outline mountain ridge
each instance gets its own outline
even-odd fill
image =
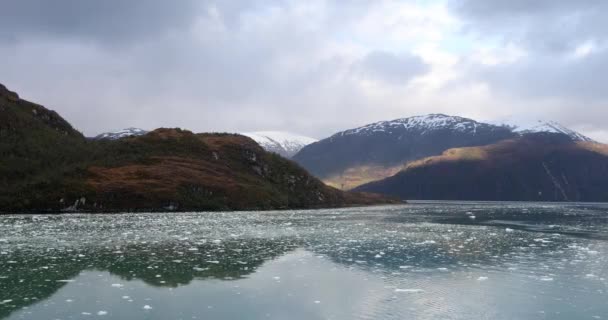
[[[263,147],[265,150],[279,154],[287,158],[291,158],[303,148],[308,145],[318,141],[317,139],[282,131],[259,131],[255,132],[247,132],[242,134],[251,138]]]
[[[439,155],[446,150],[453,148],[484,145],[496,143],[502,140],[520,137],[530,133],[555,133],[562,134],[574,141],[594,141],[589,138],[554,122],[539,122],[533,126],[526,127],[505,123],[494,123],[480,122],[469,118],[439,114],[430,114],[386,121],[381,121],[336,133],[331,136],[316,143],[303,148],[293,159],[328,184],[343,189],[350,189],[369,182],[386,178],[400,171],[407,162],[427,157]]]
[[[0,92],[0,211],[5,212],[87,212],[249,210],[321,208],[396,203],[394,199],[362,193],[346,193],[325,185],[294,162],[264,150],[252,139],[238,134],[196,134],[186,130],[161,128],[140,136],[132,136],[114,140],[94,140],[86,138],[55,112],[22,99],[2,86]]]
[[[376,192],[389,195],[421,200],[529,201],[608,201],[608,145],[587,141],[574,141],[561,134],[551,133],[529,133],[516,138],[501,141],[491,145],[450,149],[440,155],[421,159],[408,163],[403,170],[393,176],[357,187],[356,191]]]

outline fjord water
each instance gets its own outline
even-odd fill
[[[220,213],[180,213],[104,215],[13,215],[0,217],[0,319],[595,319],[608,319],[608,206],[596,204],[470,203],[418,203],[403,206],[301,211]]]

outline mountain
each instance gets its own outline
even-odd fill
[[[401,170],[406,162],[434,155],[438,155],[449,148],[490,144],[506,139],[518,136],[510,127],[481,123],[470,119],[440,114],[425,115],[375,123],[358,128],[340,132],[328,138],[304,147],[293,159],[319,178],[336,187],[347,189],[372,181],[390,176]]]
[[[291,133],[287,132],[273,131],[265,131],[261,132],[242,133],[244,135],[250,137],[266,150],[283,156],[287,158],[291,158],[303,148],[308,145],[317,141],[316,139]]]
[[[390,199],[369,194],[346,193],[327,186],[293,162],[262,149],[255,141],[242,135],[226,134],[196,134],[182,129],[158,129],[144,135],[128,137],[116,140],[95,140],[87,139],[56,113],[41,106],[24,100],[1,85],[0,90],[0,207],[2,212],[49,212],[72,211],[97,212],[174,210],[179,211],[229,210],[335,207],[395,202]]]
[[[412,199],[453,200],[540,201],[608,201],[608,145],[588,141],[574,140],[567,134],[542,132],[524,134],[519,137],[480,147],[457,148],[448,150],[439,156],[430,157],[408,163],[404,170],[389,178],[360,186],[355,191],[375,192]]]
[[[579,133],[566,127],[561,124],[554,121],[549,121],[537,120],[532,122],[519,119],[512,119],[504,121],[496,122],[495,124],[509,127],[516,133],[521,135],[529,133],[551,133],[560,134],[569,137],[573,141],[578,141],[595,142],[594,140]]]
[[[108,132],[97,135],[94,139],[99,140],[104,140],[102,139],[111,140],[115,140],[127,137],[138,136],[144,135],[148,133],[148,131],[142,129],[136,128],[128,128],[117,131],[109,132]]]

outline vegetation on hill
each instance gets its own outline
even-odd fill
[[[325,185],[296,164],[277,155],[266,152],[250,138],[231,134],[196,134],[182,129],[159,129],[140,137],[133,137],[112,141],[88,140],[55,112],[33,103],[20,99],[17,95],[0,85],[0,209],[5,212],[44,211],[92,211],[96,212],[142,210],[235,210],[333,207],[394,202],[379,196],[365,194],[345,193]]]

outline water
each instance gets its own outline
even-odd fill
[[[307,211],[220,213],[30,216],[0,216],[0,319],[365,319],[608,319],[608,205],[568,204],[418,203],[406,206]]]

